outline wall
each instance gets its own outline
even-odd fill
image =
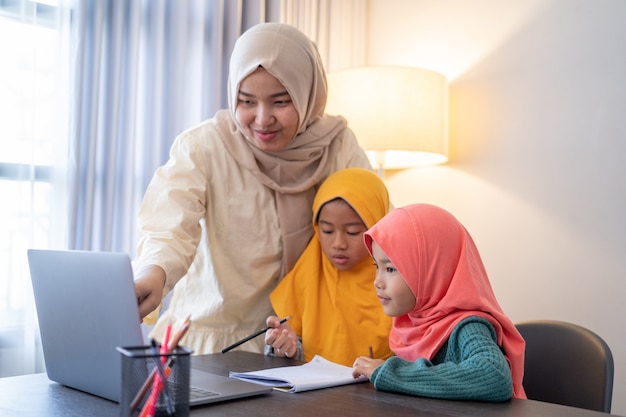
[[[418,202],[432,202],[453,212],[475,237],[501,304],[513,321],[547,318],[570,321],[586,326],[602,336],[613,350],[616,370],[612,413],[626,415],[626,398],[619,393],[626,392],[626,224],[626,178],[623,159],[626,152],[626,24],[626,2],[621,0],[370,0],[368,51],[368,64],[419,66],[443,72],[450,80],[450,162],[443,166],[385,173],[386,182],[395,206]]]

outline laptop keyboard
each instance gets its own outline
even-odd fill
[[[191,386],[190,389],[190,400],[196,399],[199,398],[207,398],[219,395],[218,393],[200,388],[198,387]]]

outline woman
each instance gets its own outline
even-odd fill
[[[313,233],[310,221],[312,203],[317,185],[336,170],[352,166],[370,168],[367,158],[343,118],[324,115],[327,93],[326,80],[321,60],[314,44],[294,27],[276,22],[253,26],[239,38],[231,55],[228,88],[229,110],[219,110],[214,117],[178,136],[171,149],[169,161],[156,172],[146,192],[138,218],[141,234],[136,262],[136,291],[142,318],[159,306],[163,296],[173,290],[169,307],[159,318],[150,336],[160,339],[167,324],[177,325],[191,314],[192,326],[181,343],[199,354],[216,352],[264,326],[264,318],[272,313],[269,294],[299,257]],[[239,349],[262,353],[264,344],[262,337],[242,345]]]

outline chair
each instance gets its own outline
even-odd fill
[[[614,365],[611,350],[602,338],[588,329],[571,323],[549,320],[539,320],[516,323],[517,328],[526,342],[526,347],[523,386],[529,399],[537,400],[610,413],[614,374]]]

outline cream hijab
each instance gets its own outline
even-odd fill
[[[413,204],[393,211],[365,233],[364,238],[367,247],[371,254],[372,241],[376,242],[401,274],[416,298],[415,308],[406,315],[395,317],[390,335],[390,345],[395,354],[404,359],[413,361],[420,357],[431,359],[446,342],[455,326],[467,316],[481,316],[495,327],[498,345],[503,348],[512,373],[514,396],[518,398],[526,398],[522,385],[525,342],[511,321],[502,310],[497,301],[478,251],[471,236],[458,220],[443,209],[427,204]]]
[[[373,285],[376,272],[372,259],[368,256],[350,270],[344,271],[337,270],[322,251],[319,239],[318,215],[326,202],[340,198],[347,202],[356,212],[367,227],[371,227],[389,211],[390,204],[387,190],[383,182],[371,171],[359,168],[348,168],[336,172],[328,177],[320,187],[314,200],[312,222],[316,231],[296,265],[279,284],[270,296],[275,313],[280,316],[291,316],[290,325],[302,340],[305,361],[310,361],[316,353],[336,363],[351,366],[357,357],[367,354],[370,346],[376,358],[384,359],[391,355],[388,339],[392,319],[385,315]]]
[[[282,230],[284,252],[281,277],[294,265],[313,233],[309,218],[310,209],[315,193],[315,188],[329,173],[329,160],[333,140],[341,135],[346,127],[345,119],[324,114],[327,97],[327,84],[322,62],[315,44],[296,28],[286,24],[276,23],[264,23],[252,27],[237,40],[231,57],[228,85],[229,111],[219,111],[216,116],[217,127],[228,151],[244,169],[249,170],[262,184],[276,191],[277,208]],[[260,65],[282,83],[292,99],[299,116],[299,127],[296,137],[283,149],[276,152],[266,152],[259,149],[243,134],[235,119],[235,110],[240,83]]]

